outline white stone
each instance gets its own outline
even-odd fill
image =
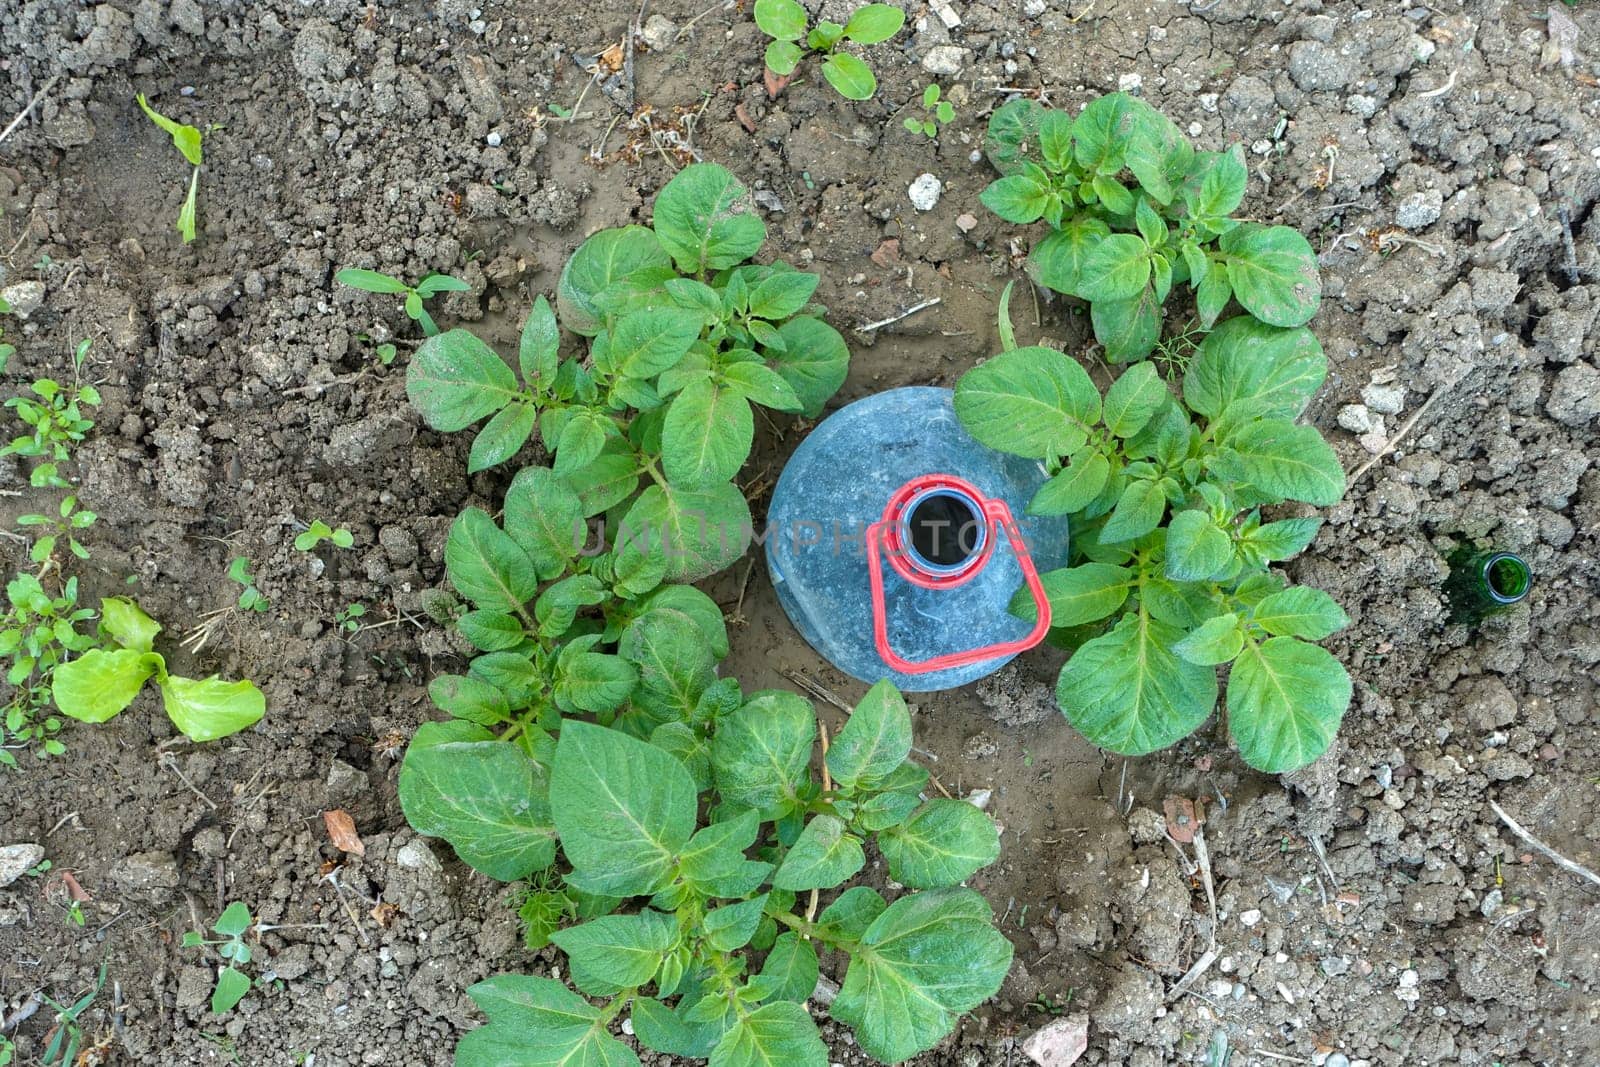
[[[1358,436],[1358,441],[1365,450],[1374,455],[1380,454],[1388,447],[1388,438],[1384,432],[1381,420],[1377,420],[1377,427],[1372,432]]]
[[[1035,1032],[1024,1042],[1023,1051],[1038,1067],[1068,1067],[1077,1062],[1087,1049],[1088,1016],[1084,1014],[1076,1014],[1054,1020]]]
[[[1390,416],[1400,414],[1404,407],[1406,391],[1404,386],[1396,384],[1382,384],[1374,383],[1364,387],[1361,394],[1364,404],[1374,412]]]
[[[43,860],[46,851],[40,846],[31,842],[0,847],[0,888],[10,885]]]
[[[961,73],[971,53],[968,49],[953,45],[940,45],[929,49],[922,59],[921,64],[928,72],[943,76],[955,76]]]
[[[1438,220],[1442,214],[1443,198],[1442,193],[1435,188],[1410,194],[1396,207],[1395,218],[1396,224],[1405,229],[1413,231],[1423,229]]]
[[[396,855],[396,861],[399,866],[407,869],[437,871],[442,870],[442,865],[428,845],[421,840],[417,839],[407,843],[399,849]]]
[[[1262,912],[1258,909],[1250,909],[1240,913],[1239,918],[1240,923],[1246,927],[1253,927],[1259,923],[1262,917]]]
[[[1037,18],[1047,11],[1047,3],[1043,0],[1025,0],[1023,11],[1026,17],[1033,18]]]
[[[12,314],[20,319],[26,319],[43,304],[46,293],[46,286],[40,281],[24,281],[0,290],[0,298],[10,305]]]
[[[933,209],[939,201],[943,188],[941,180],[930,173],[923,173],[912,182],[908,189],[908,196],[913,206],[919,211],[928,211]]]
[[[1138,73],[1130,73],[1119,76],[1118,89],[1123,92],[1136,93],[1142,88],[1142,75]]]
[[[651,51],[660,52],[671,46],[678,36],[678,28],[673,21],[659,14],[652,14],[646,21],[640,32],[641,37],[646,45]]]
[[[1340,427],[1352,433],[1361,434],[1371,432],[1373,428],[1373,421],[1371,412],[1365,404],[1349,404],[1341,408],[1337,416],[1337,422]]]

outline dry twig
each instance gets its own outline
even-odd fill
[[[1528,845],[1541,853],[1567,871],[1587,880],[1595,886],[1600,887],[1600,875],[1589,869],[1565,857],[1534,836],[1507,813],[1495,801],[1489,800],[1489,807],[1511,831]]]
[[[50,78],[28,101],[23,109],[0,133],[0,142],[4,142],[26,119],[36,105],[49,91],[59,79],[60,75],[55,75]]]

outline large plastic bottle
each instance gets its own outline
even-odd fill
[[[838,669],[866,683],[888,678],[905,691],[933,691],[967,684],[998,669],[1021,651],[1044,639],[1050,612],[1036,574],[1066,565],[1069,533],[1065,518],[1028,516],[1025,505],[1048,476],[1041,463],[993,451],[973,440],[958,423],[949,389],[909,386],[851,403],[822,422],[797,449],[779,477],[768,512],[765,549],[778,600],[804,639]],[[1035,602],[1034,622],[1009,613],[1007,606],[1020,588]]]

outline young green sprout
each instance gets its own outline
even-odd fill
[[[192,242],[196,236],[198,180],[202,164],[202,131],[194,126],[180,124],[154,110],[147,102],[143,93],[136,95],[137,103],[146,116],[156,125],[171,136],[175,146],[193,168],[186,198],[175,224],[185,244]]]
[[[931,139],[936,138],[940,127],[953,121],[956,114],[953,103],[946,99],[942,99],[941,88],[935,83],[930,83],[924,90],[922,98],[922,106],[925,113],[923,117],[913,116],[907,117],[902,124],[912,134],[920,133]]]
[[[189,931],[184,934],[181,946],[187,949],[213,947],[226,962],[219,970],[211,1001],[211,1012],[220,1015],[232,1010],[249,991],[251,979],[237,967],[250,963],[253,952],[243,939],[253,924],[251,913],[244,903],[236,901],[227,905],[211,929],[222,937],[208,940],[201,931]]]
[[[353,546],[353,534],[346,528],[333,529],[320,520],[314,520],[307,529],[295,538],[293,547],[302,552],[314,551],[323,541],[328,541],[338,548],[347,549]]]
[[[249,570],[251,560],[246,557],[237,557],[232,560],[227,573],[229,579],[243,587],[237,601],[239,609],[261,613],[268,610],[270,602],[255,586],[254,577]]]
[[[428,275],[413,287],[400,279],[377,271],[358,268],[346,268],[337,272],[335,280],[341,284],[360,290],[377,294],[404,294],[404,310],[409,317],[420,325],[426,337],[438,336],[439,330],[424,306],[424,300],[443,292],[464,292],[470,290],[470,284],[451,276],[437,273]],[[386,364],[393,359],[394,349],[392,345],[379,347],[379,358]],[[383,347],[389,350],[388,359],[383,358]]]
[[[765,52],[765,64],[772,73],[782,77],[791,76],[809,50],[823,55],[822,70],[824,77],[845,99],[868,100],[877,90],[876,78],[865,62],[851,54],[837,50],[845,40],[860,45],[878,44],[894,36],[904,24],[905,13],[890,4],[870,3],[856,10],[844,25],[825,20],[819,22],[807,32],[808,20],[805,9],[795,0],[756,0],[754,15],[758,27],[772,39]]]
[[[335,614],[335,623],[339,630],[348,633],[353,633],[359,629],[361,624],[359,620],[366,615],[366,608],[360,603],[351,603]]]
[[[0,341],[0,373],[5,370],[11,356],[15,354],[16,350],[14,345]],[[9,314],[12,310],[10,304],[4,298],[0,298],[0,315]],[[0,328],[0,337],[4,336],[4,331]]]
[[[38,399],[19,397],[7,401],[5,406],[14,408],[22,421],[32,428],[32,433],[15,438],[0,450],[0,455],[18,455],[32,457],[48,457],[49,461],[34,468],[30,475],[30,483],[35,487],[65,488],[70,484],[58,474],[57,464],[71,459],[71,447],[82,441],[95,422],[83,414],[83,407],[98,407],[102,401],[96,388],[78,383],[82,365],[92,342],[83,340],[74,352],[74,382],[69,388],[52,379],[38,379],[29,387]]]

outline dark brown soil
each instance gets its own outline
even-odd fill
[[[0,147],[0,289],[41,282],[42,305],[0,323],[19,350],[3,380],[7,397],[41,374],[68,375],[75,341],[95,339],[87,370],[106,402],[75,466],[85,504],[100,514],[81,573],[86,598],[132,591],[168,628],[162,646],[175,670],[253,677],[268,695],[268,717],[250,732],[207,747],[180,743],[149,693],[111,724],[67,730],[68,756],[0,773],[0,843],[37,842],[92,895],[81,927],[67,921],[60,880],[25,878],[0,891],[0,1017],[40,990],[69,1002],[107,965],[107,986],[80,1021],[113,1063],[449,1064],[457,1034],[478,1020],[462,990],[491,972],[548,969],[552,958],[523,952],[502,889],[406,829],[394,793],[403,739],[433,714],[424,686],[457,652],[418,604],[442,578],[443,531],[462,505],[495,497],[500,476],[464,478],[466,442],[422,430],[402,387],[415,329],[389,302],[333,286],[339,266],[464,276],[474,289],[439,303],[440,322],[473,324],[508,351],[524,312],[589,230],[639,220],[674,167],[649,132],[692,115],[692,146],[776,198],[768,253],[823,274],[819,296],[855,351],[839,404],[897,384],[949,384],[994,347],[994,302],[1032,240],[977,204],[991,173],[972,157],[1003,87],[1043,88],[1064,109],[1116,88],[1135,88],[1209,148],[1243,140],[1253,169],[1246,211],[1305,231],[1321,255],[1327,297],[1314,323],[1333,370],[1311,413],[1353,472],[1380,451],[1291,576],[1332,591],[1355,622],[1332,643],[1358,690],[1335,751],[1282,781],[1248,772],[1213,723],[1173,750],[1133,762],[1102,756],[1052,710],[1055,653],[1037,652],[984,684],[919,700],[917,748],[951,792],[990,788],[1006,851],[973,882],[1002,914],[1018,960],[1003,992],[921,1065],[1023,1064],[1022,1038],[1056,1015],[1088,1014],[1091,1064],[1202,1063],[1222,1030],[1238,1064],[1594,1064],[1600,1043],[1600,894],[1505,831],[1490,799],[1574,862],[1600,867],[1600,625],[1599,325],[1600,7],[1447,0],[1437,4],[953,0],[959,30],[914,4],[907,32],[869,54],[882,85],[873,101],[847,105],[813,73],[768,100],[750,13],[697,0],[650,0],[678,33],[636,60],[633,90],[651,125],[592,90],[565,123],[587,80],[573,61],[623,39],[634,3],[365,0],[19,0],[0,12],[0,124],[50,82],[33,112]],[[729,669],[753,689],[807,676],[849,702],[861,692],[798,642],[758,567],[744,560],[706,585],[738,617]],[[1450,545],[1466,537],[1522,552],[1537,575],[1527,604],[1474,630],[1447,624],[1439,587]],[[207,1012],[211,969],[178,938],[233,899],[286,928],[264,937],[263,984],[223,1019]],[[179,120],[224,127],[207,137],[198,242],[183,247],[172,228],[188,169],[132,102],[136,91]],[[1160,813],[1169,796],[1202,800],[1218,902],[1215,932],[1192,849],[1165,840]],[[197,656],[177,648],[179,635],[237,595],[223,575],[233,556],[250,557],[271,611],[226,616]],[[1093,362],[1077,312],[1022,288],[1014,305],[1023,340],[1052,336]],[[954,54],[962,73],[938,79],[960,114],[935,143],[904,131],[935,60]],[[806,424],[768,425],[742,481],[757,510]],[[330,881],[322,810],[352,813],[367,850]],[[355,548],[300,554],[289,542],[315,518],[353,530]],[[5,519],[50,502],[8,465]],[[37,1060],[50,1019],[41,1011],[15,1035],[22,1064]],[[1362,439],[1340,427],[1341,409],[1363,401],[1385,424]],[[915,211],[906,189],[924,171],[944,182],[934,210]],[[1186,992],[1173,988],[1215,934],[1219,958]],[[1565,18],[1578,27],[1570,66],[1545,50]],[[366,605],[368,628],[345,635],[332,620],[349,603]],[[940,304],[872,334],[851,331],[936,297]],[[379,898],[402,912],[387,930],[368,915]],[[830,1025],[834,1061],[865,1062]],[[2,542],[9,572],[27,565],[25,545]],[[372,349],[392,337],[403,355],[385,368]],[[1571,219],[1575,263],[1563,251],[1561,212]]]

